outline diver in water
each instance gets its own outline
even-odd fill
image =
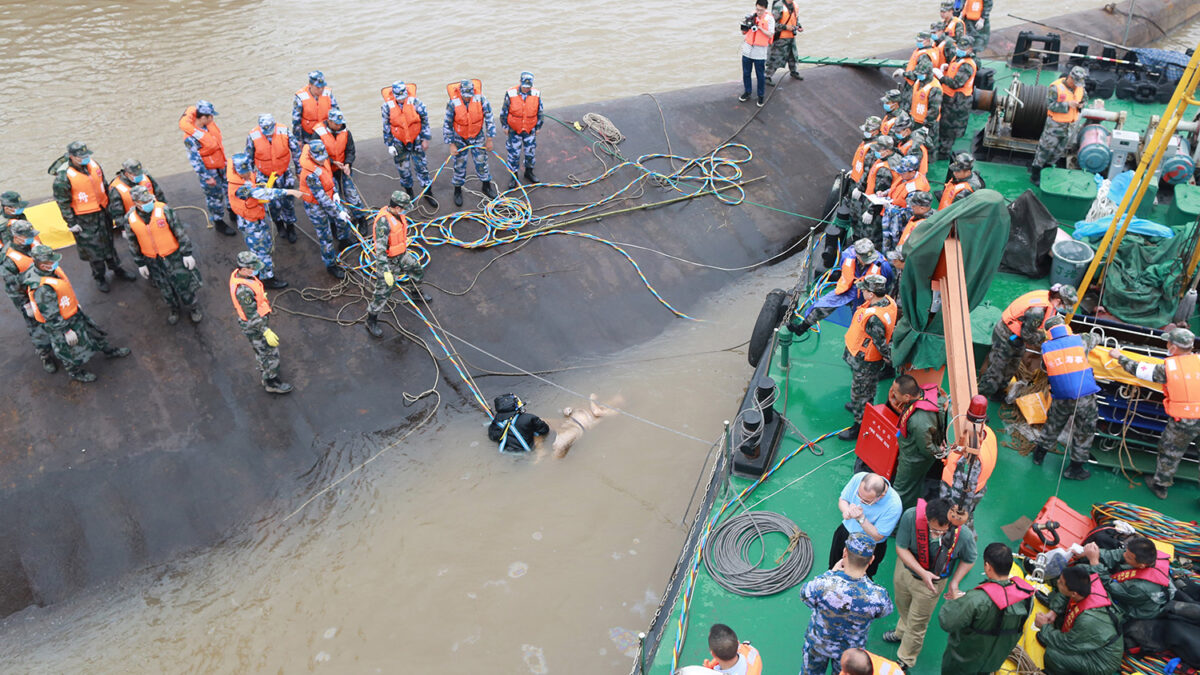
[[[488,428],[489,440],[498,443],[500,452],[527,452],[532,450],[536,437],[547,435],[550,430],[549,425],[538,416],[525,412],[525,404],[516,394],[508,393],[495,397],[494,404],[496,413]]]

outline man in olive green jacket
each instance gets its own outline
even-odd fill
[[[993,673],[1000,668],[1019,639],[1031,610],[1033,590],[1023,579],[1009,577],[1013,559],[1011,549],[1002,542],[993,542],[986,547],[984,553],[984,570],[988,581],[956,599],[950,600],[942,605],[938,618],[940,627],[948,634],[947,647],[942,660],[942,675],[963,675],[971,673]]]
[[[1081,566],[1089,572],[1098,574],[1113,602],[1121,612],[1124,620],[1137,620],[1156,619],[1163,613],[1169,601],[1173,599],[1175,588],[1170,582],[1169,561],[1165,554],[1160,554],[1151,540],[1145,537],[1140,536],[1129,539],[1124,549],[1111,549],[1101,550],[1094,542],[1084,546],[1084,555],[1088,564]]]
[[[1051,595],[1048,604],[1050,611],[1036,615],[1035,624],[1039,629],[1036,640],[1046,648],[1044,671],[1049,675],[1111,675],[1119,671],[1124,651],[1124,645],[1119,625],[1119,617],[1098,577],[1077,566],[1065,568],[1057,582],[1057,592]]]

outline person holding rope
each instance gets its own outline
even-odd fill
[[[1051,402],[1031,459],[1035,465],[1041,465],[1049,450],[1057,444],[1059,435],[1074,416],[1071,439],[1067,452],[1070,457],[1070,463],[1063,472],[1063,477],[1070,480],[1086,480],[1091,474],[1084,466],[1088,460],[1096,429],[1098,410],[1096,395],[1100,390],[1086,355],[1098,344],[1099,336],[1089,332],[1080,336],[1071,334],[1062,317],[1056,315],[1046,321],[1049,337],[1041,346],[1042,355],[1050,386]]]
[[[365,203],[360,195],[352,178],[352,167],[356,158],[356,153],[354,139],[346,124],[344,114],[336,107],[329,111],[326,121],[315,125],[313,129],[316,138],[322,141],[329,155],[335,186],[343,204],[352,207],[350,212],[353,223],[361,231],[367,220]],[[344,249],[353,243],[349,232],[343,232],[344,237],[338,240],[339,249]]]
[[[229,282],[229,289],[239,326],[254,350],[256,362],[261,373],[263,387],[267,392],[275,394],[287,394],[293,390],[293,386],[281,380],[279,373],[280,364],[279,337],[269,326],[269,316],[272,310],[263,285],[256,276],[263,270],[263,262],[252,251],[242,251],[237,254],[237,268],[232,272]]]
[[[524,403],[516,394],[508,393],[496,397],[494,404],[496,412],[488,428],[488,439],[497,443],[501,452],[530,452],[537,437],[547,435],[550,430],[549,425],[537,416],[526,412]]]
[[[400,277],[407,276],[406,286],[409,293],[418,294],[428,303],[432,298],[416,287],[423,275],[423,268],[417,255],[408,249],[408,222],[405,214],[412,208],[411,199],[404,191],[398,190],[392,193],[387,207],[379,210],[372,222],[372,249],[374,260],[374,292],[367,308],[366,328],[372,337],[379,338],[384,334],[378,322],[378,315],[385,307],[395,289]]]
[[[258,276],[266,289],[282,289],[288,286],[287,282],[276,277],[272,255],[273,247],[273,235],[266,221],[267,213],[267,204],[285,197],[296,198],[301,196],[300,190],[267,187],[255,184],[255,170],[249,155],[237,152],[229,161],[226,172],[226,179],[230,206],[235,216],[238,229],[242,234],[246,245],[264,265]]]

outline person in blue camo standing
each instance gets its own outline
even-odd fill
[[[292,135],[301,143],[307,143],[317,138],[315,127],[326,120],[330,110],[339,108],[337,101],[332,92],[327,86],[323,72],[319,70],[308,73],[308,84],[296,92],[293,99],[292,116]]]
[[[534,75],[530,72],[526,71],[521,73],[518,87],[510,89],[506,92],[500,117],[501,125],[508,131],[506,146],[509,168],[513,175],[508,189],[514,189],[518,185],[517,175],[519,171],[521,154],[523,149],[525,162],[524,178],[529,183],[537,183],[534,171],[537,142],[537,134],[544,122],[543,104],[539,90],[533,87]]]
[[[301,146],[288,130],[277,125],[275,118],[269,112],[258,116],[258,125],[249,132],[244,153],[253,160],[256,172],[255,184],[267,184],[273,174],[276,178],[270,186],[287,191],[297,189],[297,166]],[[294,198],[285,192],[282,196],[277,197],[268,204],[268,211],[277,229],[292,244],[297,240]]]
[[[339,280],[345,278],[345,271],[338,263],[336,241],[347,238],[346,233],[352,222],[337,192],[329,155],[322,141],[315,140],[305,146],[300,156],[300,190],[305,211],[316,232],[323,262],[330,275]]]
[[[875,541],[863,533],[854,533],[847,538],[843,558],[834,568],[806,583],[800,591],[802,600],[813,610],[805,637],[802,675],[824,675],[832,662],[837,662],[846,649],[864,648],[871,622],[892,613],[894,606],[886,590],[869,579],[865,573],[873,560]]]
[[[427,110],[422,101],[415,96],[416,86],[399,80],[381,91],[384,101],[381,110],[384,142],[388,152],[392,157],[400,178],[401,185],[410,198],[414,197],[413,184],[413,171],[421,185],[425,201],[432,209],[437,209],[439,205],[433,195],[426,157],[428,142],[431,137]]]
[[[267,214],[266,204],[284,197],[298,198],[303,194],[298,190],[266,187],[255,183],[255,171],[250,157],[244,153],[236,153],[230,160],[226,173],[230,206],[235,215],[238,229],[242,234],[247,246],[262,264],[258,277],[266,289],[285,289],[288,283],[276,276],[272,254],[274,242],[272,233],[266,220]]]
[[[227,208],[225,179],[223,170],[226,160],[221,132],[215,121],[217,113],[213,104],[206,100],[200,100],[186,111],[180,120],[179,125],[184,134],[183,140],[188,161],[198,178],[203,192],[210,221],[217,232],[228,237],[237,233],[225,220]],[[155,185],[154,193],[162,200]],[[114,221],[120,220],[114,214]]]
[[[447,105],[443,126],[443,142],[449,145],[454,156],[452,183],[454,187],[453,199],[456,206],[463,206],[462,187],[466,179],[467,152],[471,153],[477,176],[482,184],[482,191],[490,199],[497,195],[492,185],[487,154],[492,151],[496,130],[490,103],[477,89],[478,80],[463,80],[449,87],[450,99]]]

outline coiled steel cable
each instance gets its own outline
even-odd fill
[[[813,563],[813,549],[808,535],[789,519],[779,513],[767,511],[747,511],[731,518],[716,528],[704,550],[704,563],[709,575],[723,588],[738,595],[756,597],[773,595],[789,589],[803,581],[810,571]],[[765,536],[773,532],[783,533],[790,541],[788,547],[777,561],[777,567],[761,568],[766,554]],[[756,542],[760,548],[757,562],[751,562],[750,557]]]

